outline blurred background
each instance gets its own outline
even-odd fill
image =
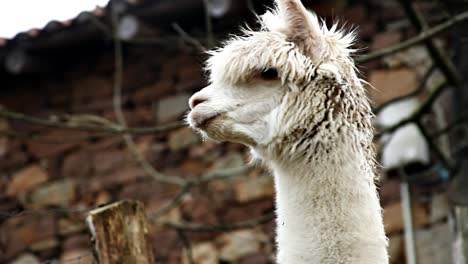
[[[274,4],[270,0],[112,0],[108,1],[61,1],[3,1],[0,5],[2,16],[0,30],[0,263],[93,263],[93,248],[85,218],[91,209],[117,201],[129,199],[142,202],[149,224],[149,239],[156,263],[218,263],[259,264],[274,263],[274,181],[267,171],[247,165],[249,158],[248,149],[238,144],[205,142],[181,122],[188,110],[188,97],[206,85],[203,64],[208,49],[218,46],[232,34],[239,34],[242,24],[257,28],[256,14],[262,14]],[[468,169],[465,133],[467,93],[468,53],[468,4],[460,0],[379,1],[375,0],[303,0],[304,4],[330,24],[337,21],[358,35],[355,58],[362,78],[369,82],[368,89],[376,115],[376,145],[379,163],[379,191],[389,243],[391,263],[468,263]]]

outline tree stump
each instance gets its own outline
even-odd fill
[[[97,262],[102,264],[125,263],[133,263],[150,264],[154,263],[154,258],[148,236],[148,225],[145,213],[141,202],[124,200],[92,210],[88,215],[86,220],[91,233],[94,246],[95,255]]]

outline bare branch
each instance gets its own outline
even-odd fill
[[[468,121],[468,116],[466,115],[462,115],[464,116],[461,116],[452,121],[451,123],[444,127],[439,130],[431,135],[432,136],[430,137],[435,139],[450,132],[451,130],[456,128],[458,126]]]
[[[188,43],[189,43],[196,47],[199,51],[203,52],[207,51],[207,48],[203,46],[203,45],[200,41],[196,39],[191,36],[185,31],[176,23],[173,23],[172,26],[177,33],[179,34],[182,39]]]
[[[401,101],[415,96],[423,92],[425,88],[427,82],[432,75],[436,69],[436,65],[432,65],[429,69],[422,78],[422,79],[417,88],[412,92],[406,95],[392,99],[383,103],[373,110],[374,114],[376,114],[376,115],[382,111],[387,106]]]
[[[177,207],[182,203],[183,199],[189,192],[194,185],[190,183],[186,183],[181,189],[177,195],[167,204],[148,216],[149,219],[154,221],[156,219],[164,215],[173,209]]]
[[[416,124],[421,133],[428,144],[429,148],[435,157],[446,169],[450,171],[452,170],[452,166],[451,165],[445,156],[440,150],[434,141],[427,132],[426,130],[419,121],[416,121]]]
[[[193,257],[193,253],[191,243],[187,236],[186,236],[184,231],[180,229],[176,229],[177,233],[186,251],[186,253],[189,264],[195,264],[194,258]]]
[[[211,19],[209,11],[209,5],[208,1],[210,0],[203,0],[205,9],[205,24],[206,32],[208,47],[210,48],[214,47],[214,43],[213,28]]]
[[[416,45],[423,42],[427,40],[464,21],[468,19],[468,11],[456,15],[451,19],[450,19],[438,25],[424,31],[423,31],[416,36],[391,47],[376,51],[356,58],[355,61],[358,63],[365,63],[372,60],[378,59],[383,57],[406,49]]]
[[[442,82],[434,89],[428,97],[421,105],[418,109],[414,111],[411,115],[397,123],[391,126],[386,128],[375,135],[376,139],[381,137],[384,133],[390,133],[405,125],[418,121],[422,115],[429,111],[433,103],[442,93],[444,91],[449,87],[446,82]]]
[[[164,224],[167,226],[179,230],[194,232],[227,232],[242,229],[247,229],[256,227],[256,226],[270,222],[274,217],[274,213],[272,212],[267,214],[266,214],[257,218],[244,221],[230,225],[212,225],[190,224],[182,224],[167,222]]]
[[[447,80],[450,84],[456,87],[460,87],[462,81],[454,65],[439,47],[438,47],[433,39],[429,38],[424,41],[427,49],[433,60],[434,64],[440,68]],[[410,20],[417,30],[422,31],[427,30],[429,27],[425,20],[415,7],[413,2],[404,0],[399,0]]]
[[[54,116],[48,119],[44,119],[31,116],[21,113],[1,108],[0,107],[0,117],[11,120],[15,120],[24,122],[40,126],[44,126],[63,129],[77,130],[95,132],[101,132],[105,133],[118,135],[127,134],[140,135],[157,134],[162,133],[186,126],[182,121],[172,123],[167,125],[143,128],[133,128],[125,127],[115,124],[112,126],[102,126],[64,122],[57,121]],[[109,119],[108,123],[112,123]]]
[[[113,104],[115,115],[120,126],[125,127],[127,126],[126,121],[121,106],[122,77],[123,67],[122,45],[118,37],[117,29],[118,21],[118,13],[113,8],[112,13],[112,19],[114,42],[114,56],[115,62],[114,85]],[[181,185],[185,184],[185,180],[179,177],[172,176],[172,177],[167,176],[155,170],[145,157],[139,151],[130,134],[124,134],[123,136],[126,146],[134,158],[151,177],[160,182]]]

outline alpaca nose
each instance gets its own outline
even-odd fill
[[[190,109],[192,109],[199,104],[204,103],[202,102],[208,101],[208,98],[199,94],[200,93],[195,93],[189,100],[189,105]]]

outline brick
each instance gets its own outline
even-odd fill
[[[113,138],[106,138],[98,141],[91,144],[87,144],[85,147],[87,151],[103,151],[101,150],[111,151],[123,144],[123,138],[121,137],[115,137]]]
[[[204,78],[200,75],[195,79],[190,80],[186,81],[179,82],[175,87],[176,91],[181,92],[187,92],[194,93],[200,90],[206,86],[207,84]]]
[[[85,189],[91,191],[96,191],[109,189],[143,178],[148,177],[146,173],[142,168],[138,167],[127,166],[120,169],[120,170],[100,175],[97,177],[93,177],[88,183],[88,187]]]
[[[400,42],[402,37],[400,32],[398,31],[387,31],[389,32],[385,32],[379,33],[375,36],[371,45],[371,50],[374,51],[382,49],[399,43]]]
[[[183,175],[187,175],[189,177],[194,177],[202,175],[206,170],[207,168],[206,164],[200,161],[190,160],[186,160],[181,164],[179,168],[181,172]]]
[[[60,259],[60,263],[72,263],[87,264],[91,264],[95,263],[92,251],[89,249],[73,249],[71,250],[66,250],[61,254]]]
[[[85,138],[81,141],[76,139],[87,137],[89,135],[88,132],[83,131],[69,130],[54,130],[42,134],[38,136],[36,141],[29,141],[27,144],[28,151],[35,157],[39,159],[45,158],[49,158],[63,154],[63,153],[72,149],[85,142]],[[48,142],[46,143],[41,143],[41,141]]]
[[[174,91],[174,85],[172,81],[168,80],[163,80],[139,88],[133,93],[132,98],[135,104],[139,105],[147,103],[153,103],[160,99],[160,98],[164,96],[168,96],[170,93]]]
[[[195,134],[193,130],[187,127],[186,127],[173,131],[171,131],[169,135],[168,142],[169,147],[171,151],[178,151],[189,147],[193,145],[201,142],[201,137],[197,134]]]
[[[249,202],[252,201],[264,198],[270,198],[274,196],[274,188],[273,177],[268,175],[264,175],[257,177],[249,177],[245,179],[240,180],[235,183],[234,188],[236,196],[236,200],[241,203]]]
[[[17,209],[21,207],[20,201],[19,197],[12,196],[8,196],[1,194],[4,193],[3,190],[0,189],[0,212],[6,213],[10,212],[14,212],[18,210]],[[0,217],[1,220],[3,218],[1,217]]]
[[[402,68],[394,70],[376,70],[371,72],[369,80],[370,84],[375,88],[369,88],[368,90],[371,99],[375,105],[380,105],[383,103],[391,100],[408,94],[416,90],[418,85],[417,78],[416,74],[411,70],[407,68]]]
[[[362,5],[356,5],[345,9],[342,14],[346,19],[347,23],[349,23],[352,25],[360,25],[367,22],[368,20],[368,11],[366,7]]]
[[[151,154],[152,155],[157,154],[161,145],[164,145],[164,149],[166,144],[160,144],[153,142],[155,141],[154,136],[150,135],[146,135],[138,138],[138,140],[135,140],[135,145],[136,149],[138,152],[149,160]],[[130,155],[132,154],[128,153],[126,154]],[[133,157],[132,160],[134,161]]]
[[[137,126],[150,126],[155,124],[156,122],[156,116],[154,112],[154,110],[149,107],[138,107],[133,111],[133,115],[132,117],[136,122]]]
[[[384,207],[383,214],[385,228],[386,234],[390,235],[404,231],[404,225],[403,218],[402,207],[401,203],[393,203]],[[426,209],[422,205],[418,204],[413,204],[412,207],[413,220],[413,224],[415,228],[424,226],[430,224],[430,216]]]
[[[224,203],[221,208],[217,210],[218,215],[221,221],[227,223],[231,223],[243,221],[264,215],[264,214],[273,210],[274,206],[274,199],[261,199],[263,200],[258,200],[243,204],[231,204],[227,207]]]
[[[380,187],[379,188],[380,199],[384,205],[397,202],[400,200],[400,181],[395,179],[391,179],[384,181]]]
[[[18,216],[14,218],[11,218],[0,226],[0,235],[2,243],[2,247],[0,247],[0,262],[3,258],[7,259],[13,257],[26,249],[33,244],[55,238],[57,230],[55,217],[51,215],[36,215],[30,214],[28,215]]]
[[[51,206],[58,206],[67,207],[75,200],[76,196],[76,187],[74,181],[67,179],[61,179],[44,185],[32,192],[29,198],[30,202],[30,206],[36,207]]]
[[[449,200],[446,193],[438,193],[440,194],[436,194],[432,197],[431,206],[431,222],[434,223],[441,221],[445,219],[449,216],[450,212],[450,205]]]
[[[170,185],[165,185],[158,182],[150,178],[149,179],[132,184],[127,185],[123,187],[118,196],[119,200],[129,199],[143,201],[147,201],[151,199],[155,199],[172,198],[177,192],[177,187]]]
[[[240,259],[239,264],[269,264],[273,262],[264,254],[256,253]]]
[[[84,178],[90,174],[92,169],[91,164],[90,154],[85,151],[79,151],[66,156],[63,162],[63,165],[61,171],[61,175],[64,177],[80,178]]]
[[[453,233],[448,223],[444,223],[442,224],[434,225],[429,228],[417,230],[415,233],[416,255],[418,263],[430,264],[449,263],[453,263],[453,249],[451,246],[454,240]]]
[[[0,159],[3,159],[7,153],[8,151],[9,145],[9,141],[7,136],[4,136],[0,135]],[[7,121],[2,119],[1,121],[0,119],[0,131],[7,131],[9,130],[9,126]]]
[[[127,126],[131,127],[134,126],[138,126],[138,120],[134,119],[134,114],[132,110],[127,109],[124,107],[122,107],[122,110],[123,116],[127,124]],[[113,122],[117,123],[117,120],[114,109],[112,108],[104,112],[100,115],[104,118]]]
[[[203,142],[203,144],[195,145],[188,149],[188,154],[189,158],[197,159],[201,159],[205,162],[211,162],[218,158],[220,155],[219,150],[219,144],[213,141],[205,141],[207,142]]]
[[[389,242],[388,251],[390,262],[391,263],[398,263],[402,256],[404,252],[403,251],[404,241],[401,234],[396,234],[388,237]]]
[[[182,212],[183,217],[188,221],[197,223],[214,224],[218,223],[216,213],[213,207],[213,203],[211,199],[201,195],[196,195],[186,198],[182,203],[180,207]]]
[[[106,191],[100,191],[97,195],[95,199],[94,205],[95,207],[106,204],[112,201],[112,197],[110,193]]]
[[[93,98],[104,97],[108,97],[112,95],[113,91],[113,85],[111,80],[107,78],[104,78],[96,76],[88,76],[90,77],[80,78],[72,82],[72,101],[76,104],[82,104],[89,103]]]
[[[11,264],[39,264],[41,263],[39,259],[34,255],[29,253],[24,253],[16,258],[11,262],[8,263]],[[1,260],[1,256],[0,258]]]
[[[84,221],[75,219],[65,218],[61,218],[58,222],[58,233],[62,236],[66,236],[80,232],[86,230],[86,227]]]
[[[69,237],[66,238],[62,245],[64,250],[66,251],[74,249],[90,249],[92,246],[90,238],[88,234],[80,234]]]
[[[123,150],[113,150],[111,151],[106,151],[95,153],[92,158],[92,162],[93,166],[97,173],[102,173],[111,171],[123,165],[127,160],[127,158]]]
[[[224,156],[219,159],[217,159],[212,168],[212,172],[215,172],[219,170],[224,170],[227,168],[235,168],[240,167],[245,165],[245,163],[243,155],[239,153],[235,152],[231,152],[224,155]]]
[[[181,60],[185,60],[179,65],[183,65],[184,66],[178,68],[177,72],[177,77],[179,81],[188,82],[191,80],[202,80],[204,79],[202,71],[202,65],[198,63],[194,60],[190,58],[182,59],[184,57],[180,57]]]
[[[210,242],[203,242],[192,246],[192,250],[193,264],[214,264],[219,262],[218,257],[218,253],[216,248],[214,244]],[[187,257],[187,253],[185,251],[182,255],[182,264],[190,264],[190,263]]]
[[[187,93],[183,93],[177,95],[166,97],[158,101],[156,112],[158,123],[166,123],[171,121],[175,121],[181,118],[189,109],[188,105],[188,101],[191,95]]]
[[[26,193],[32,190],[38,186],[46,182],[49,178],[48,172],[41,167],[37,165],[31,165],[24,168],[19,171],[13,175],[12,179],[9,185],[6,193],[11,196],[15,196],[21,193]]]
[[[23,166],[27,163],[28,159],[28,155],[24,152],[21,150],[16,150],[11,152],[10,152],[1,159],[0,166],[0,170],[5,171],[14,169]]]
[[[153,247],[153,251],[155,254],[155,259],[159,258],[157,257],[166,258],[171,252],[175,251],[174,246],[179,243],[179,237],[176,231],[172,229],[161,229],[156,231],[150,231],[150,243]],[[180,256],[177,260],[180,262]]]
[[[155,80],[156,76],[153,70],[147,64],[139,63],[127,63],[123,69],[122,78],[123,84],[122,82],[122,87],[124,91],[133,90],[139,87],[150,84]]]
[[[216,241],[219,246],[220,258],[222,260],[231,262],[236,261],[243,257],[245,257],[258,252],[261,250],[262,242],[266,239],[265,235],[257,231],[249,230],[240,230],[242,231],[237,231],[226,233],[217,238]]]
[[[59,242],[57,238],[53,237],[51,238],[34,243],[29,247],[33,252],[38,252],[45,251],[57,248],[59,246]]]
[[[377,31],[377,25],[371,21],[370,22],[362,24],[360,24],[356,31],[361,41],[366,41],[366,43],[373,38]],[[366,47],[365,44],[359,45],[360,43],[359,39],[357,43],[359,48],[360,47],[362,46]]]

